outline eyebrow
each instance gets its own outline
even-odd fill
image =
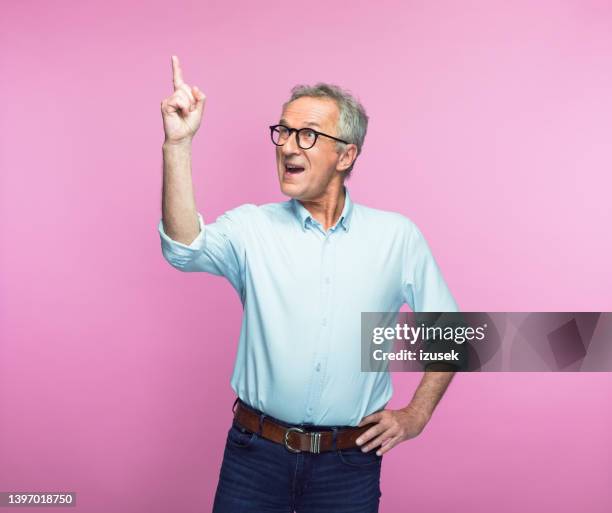
[[[310,121],[312,122],[305,122],[305,125],[310,126],[321,128],[321,127],[318,123],[314,122]],[[288,123],[288,121],[283,118],[281,118],[279,122],[280,124],[284,124],[287,125]]]

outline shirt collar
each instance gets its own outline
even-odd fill
[[[345,231],[349,231],[350,222],[353,211],[353,203],[350,198],[348,189],[344,184],[345,200],[344,207],[337,224],[339,224],[343,227]],[[307,224],[313,222],[311,214],[297,199],[293,198],[291,200],[294,212],[300,222],[301,227],[305,231],[307,227]]]

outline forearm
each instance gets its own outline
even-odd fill
[[[194,240],[200,231],[197,216],[193,187],[191,165],[191,141],[177,144],[165,142],[162,147],[163,163],[162,214],[164,229],[168,236],[174,240],[189,245]]]
[[[428,417],[431,417],[436,406],[444,394],[452,379],[455,373],[448,371],[444,372],[427,370],[424,374],[418,387],[414,394],[410,404],[405,408],[415,409]]]

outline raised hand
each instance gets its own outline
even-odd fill
[[[190,142],[200,126],[206,97],[197,86],[191,87],[184,82],[181,67],[177,56],[172,56],[173,82],[174,91],[172,95],[164,99],[161,103],[161,107],[166,143],[177,143]]]

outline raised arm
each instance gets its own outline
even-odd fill
[[[201,123],[206,97],[196,86],[190,87],[184,80],[178,57],[172,55],[173,85],[174,92],[161,102],[161,108],[165,137],[162,148],[163,163],[162,219],[165,232],[173,240],[189,245],[200,232],[194,195],[191,171],[191,148],[192,140]]]

